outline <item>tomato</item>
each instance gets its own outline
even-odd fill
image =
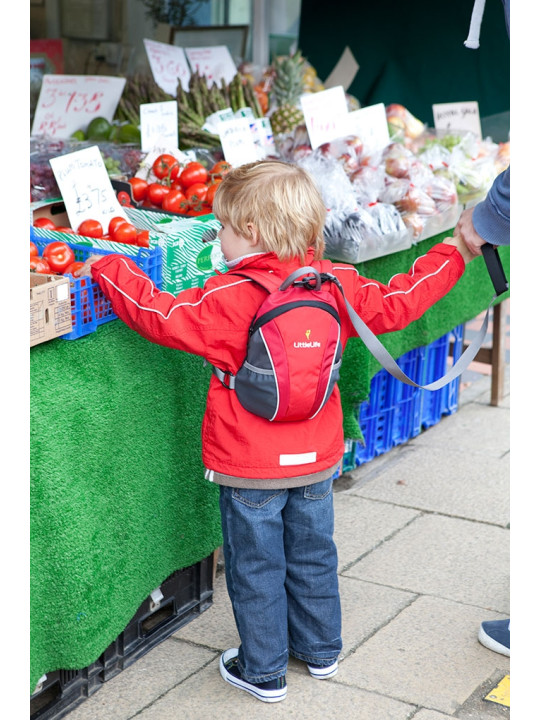
[[[71,247],[62,241],[54,241],[48,244],[47,244],[43,251],[43,256],[48,262],[50,267],[53,272],[62,273],[68,265],[70,265],[75,259],[74,253]]]
[[[184,193],[178,189],[171,189],[164,198],[162,203],[162,207],[165,211],[182,214],[188,209],[189,205]]]
[[[87,237],[98,238],[102,238],[103,234],[103,228],[100,222],[96,220],[92,219],[87,219],[82,222],[78,227],[77,232],[82,235]]]
[[[33,224],[35,227],[39,227],[54,230],[58,229],[57,228],[56,224],[50,219],[46,217],[41,217],[34,220]]]
[[[110,221],[108,227],[108,233],[110,237],[113,237],[115,228],[119,226],[121,224],[126,222],[126,218],[119,216],[114,216]]]
[[[64,270],[64,274],[68,274],[68,273],[74,276],[74,277],[78,277],[77,272],[84,266],[84,262],[80,261],[74,261]]]
[[[51,273],[51,269],[47,260],[41,257],[34,256],[30,258],[30,270],[38,273],[47,274]]]
[[[136,202],[142,202],[146,197],[148,187],[148,183],[144,179],[136,177],[133,177],[128,180],[131,186],[133,198]]]
[[[155,160],[152,167],[154,173],[157,178],[162,179],[173,180],[179,175],[180,169],[179,161],[171,154],[161,154]]]
[[[119,191],[117,194],[117,199],[121,206],[128,207],[133,207],[130,196],[127,192],[123,191]]]
[[[186,189],[191,185],[198,183],[206,183],[209,177],[208,172],[204,166],[200,163],[195,161],[187,163],[187,164],[179,176],[179,181],[183,188]]]
[[[35,257],[39,256],[39,252],[37,247],[35,243],[31,241],[30,242],[30,257]]]
[[[137,233],[136,243],[138,246],[145,247],[149,247],[149,231],[147,230],[142,230]]]
[[[76,234],[74,230],[70,227],[64,226],[58,226],[54,229],[59,232],[71,234]]]
[[[113,241],[126,244],[136,244],[137,236],[137,229],[130,223],[125,221],[121,224],[117,225],[113,232],[111,234]]]
[[[197,216],[209,214],[211,213],[211,206],[205,202],[200,203],[195,205],[188,210],[187,215],[190,216]]]
[[[148,187],[147,195],[147,199],[154,205],[161,207],[164,198],[170,190],[170,188],[160,183],[150,183]]]
[[[214,164],[210,171],[210,176],[214,178],[218,177],[221,178],[225,175],[232,170],[232,165],[224,160],[223,161],[219,161]]]
[[[209,185],[207,195],[206,193],[205,201],[211,205],[213,204],[215,194],[219,185],[222,181],[222,179],[216,179]]]
[[[204,183],[195,183],[186,188],[186,197],[190,206],[193,207],[199,203],[205,200],[208,192],[208,186]]]

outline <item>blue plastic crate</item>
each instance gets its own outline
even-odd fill
[[[426,376],[423,384],[431,382],[445,374],[448,369],[448,359],[450,355],[450,342],[454,341],[452,360],[453,365],[462,352],[464,331],[464,325],[459,325],[450,332],[427,347],[426,362]],[[460,378],[458,377],[437,391],[422,391],[422,404],[421,421],[423,430],[439,422],[442,416],[451,414],[457,410],[458,404]]]
[[[454,413],[458,406],[460,377],[455,379],[437,391],[423,390],[397,380],[383,369],[372,378],[369,399],[360,405],[358,419],[364,440],[356,442],[355,466],[359,466],[418,435],[421,431],[439,422],[442,416]],[[396,362],[409,377],[416,382],[424,385],[434,381],[446,373],[450,351],[450,342],[454,342],[452,361],[462,353],[464,326],[460,325],[429,345],[411,350],[400,357]]]
[[[111,302],[105,297],[98,284],[88,277],[76,278],[67,273],[70,282],[73,328],[71,332],[60,337],[65,340],[74,340],[92,333],[101,325],[112,320],[117,319],[117,315],[113,312]],[[159,289],[162,283],[162,252],[160,247],[152,248],[138,248],[136,254],[128,256],[150,277]],[[115,251],[94,247],[87,244],[67,242],[74,252],[76,261],[84,261],[92,254],[107,255],[113,254]],[[41,256],[46,245],[52,241],[50,237],[44,238],[33,233],[31,227],[31,239],[36,245]],[[115,252],[121,252],[121,247]]]

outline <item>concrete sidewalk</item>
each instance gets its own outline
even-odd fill
[[[509,659],[485,648],[476,640],[480,621],[509,617],[509,390],[499,408],[490,406],[490,376],[478,376],[462,386],[459,410],[413,439],[335,481],[336,537],[343,611],[343,652],[338,675],[327,681],[312,680],[303,663],[291,661],[287,677],[288,695],[282,703],[265,704],[223,682],[218,669],[221,651],[239,644],[222,570],[217,573],[213,606],[110,681],[67,716],[71,720],[192,720],[286,718],[317,720],[424,720],[509,718],[509,708],[484,699],[509,672]]]

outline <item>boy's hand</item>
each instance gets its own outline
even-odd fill
[[[477,256],[471,252],[456,228],[454,231],[454,237],[448,237],[443,240],[443,243],[451,245],[457,247],[466,265]]]
[[[83,266],[80,270],[76,272],[76,277],[82,277],[87,276],[91,277],[91,266],[96,262],[104,257],[103,255],[93,254],[88,257],[85,261]]]

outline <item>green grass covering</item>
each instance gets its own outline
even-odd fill
[[[75,341],[54,340],[31,350],[31,689],[42,674],[57,669],[79,669],[95,661],[130,621],[142,601],[172,572],[200,561],[221,544],[217,487],[205,480],[201,457],[200,427],[210,372],[201,359],[147,342],[118,320],[102,325],[96,333]]]
[[[78,669],[91,665],[126,626],[144,599],[172,572],[200,561],[222,543],[217,488],[203,478],[200,428],[211,369],[200,358],[149,343],[118,320],[99,327],[97,332],[75,341],[54,340],[31,349],[31,690],[41,675],[59,669]],[[413,326],[381,338],[395,358],[415,347],[426,345],[465,321],[474,318],[488,305],[493,292],[485,265],[480,258],[469,265],[457,287]],[[381,368],[357,338],[349,342],[344,357],[340,382],[346,437],[361,437],[354,409],[369,396],[370,379]],[[416,257],[437,241],[436,237],[413,249],[358,265],[361,274],[387,282],[394,273],[408,270]],[[508,248],[501,251],[508,276]]]

